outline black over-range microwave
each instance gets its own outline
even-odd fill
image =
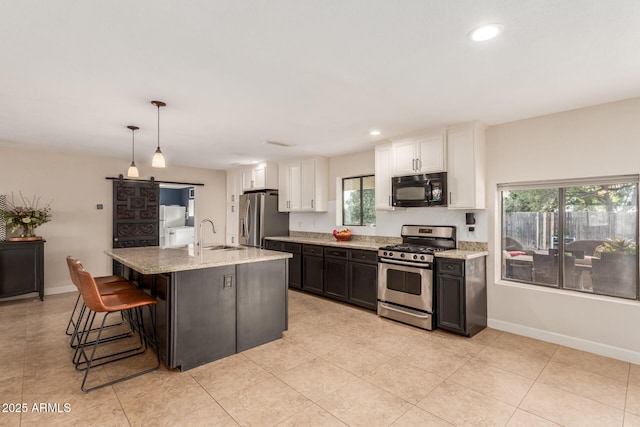
[[[447,198],[446,185],[447,175],[445,171],[440,173],[415,175],[396,177],[391,178],[392,182],[392,201],[391,199],[392,206],[399,207],[416,207],[447,206]]]

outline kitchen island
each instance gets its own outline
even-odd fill
[[[280,338],[287,327],[287,291],[288,275],[287,260],[292,254],[247,247],[204,249],[201,255],[194,253],[193,246],[177,248],[165,248],[153,247],[108,249],[105,253],[124,266],[124,275],[159,301],[156,307],[156,327],[160,357],[168,367],[187,370]]]

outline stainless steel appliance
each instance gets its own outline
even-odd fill
[[[431,174],[424,174],[396,177],[391,178],[392,194],[392,205],[398,207],[416,207],[443,206],[447,206],[446,185],[447,176],[446,172]]]
[[[378,268],[378,315],[430,330],[434,328],[434,277],[433,273],[434,255],[436,251],[456,249],[456,228],[452,226],[435,226],[403,225],[401,233],[403,240],[402,244],[380,248],[378,252],[379,259]]]
[[[264,238],[274,236],[287,236],[289,233],[289,213],[278,212],[278,197],[277,192],[258,192],[242,194],[239,200],[239,212],[240,216],[239,227],[239,244],[247,246],[262,247]]]

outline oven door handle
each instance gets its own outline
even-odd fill
[[[419,269],[426,269],[431,270],[432,268],[432,263],[417,263],[405,261],[393,260],[385,259],[378,261],[382,264],[386,264],[399,265],[413,267]]]
[[[409,315],[420,318],[425,318],[425,319],[430,317],[433,316],[429,314],[425,315],[420,315],[413,312],[409,313],[409,312],[392,307],[382,302],[379,302],[380,306],[388,310],[400,313]]]

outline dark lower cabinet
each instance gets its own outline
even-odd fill
[[[465,260],[436,258],[436,313],[437,327],[469,337],[474,335],[486,327],[487,323],[486,267],[486,257],[480,257]]]
[[[321,246],[309,245],[303,245],[302,266],[302,289],[306,291],[318,294],[324,294],[324,280],[323,270],[324,266],[323,249]]]
[[[348,259],[349,253],[349,249],[336,249],[328,247],[324,249],[324,295],[345,302],[349,300],[349,264]]]
[[[292,253],[293,257],[288,259],[289,277],[288,286],[291,288],[302,289],[302,266],[303,262],[302,255],[302,244],[296,243],[283,242],[275,240],[265,240],[265,249]]]
[[[0,298],[15,296],[34,292],[38,292],[41,301],[44,297],[44,240],[39,241],[19,242],[0,242]]]
[[[351,262],[349,265],[349,297],[349,302],[367,309],[377,310],[377,265],[365,264],[358,262]]]

